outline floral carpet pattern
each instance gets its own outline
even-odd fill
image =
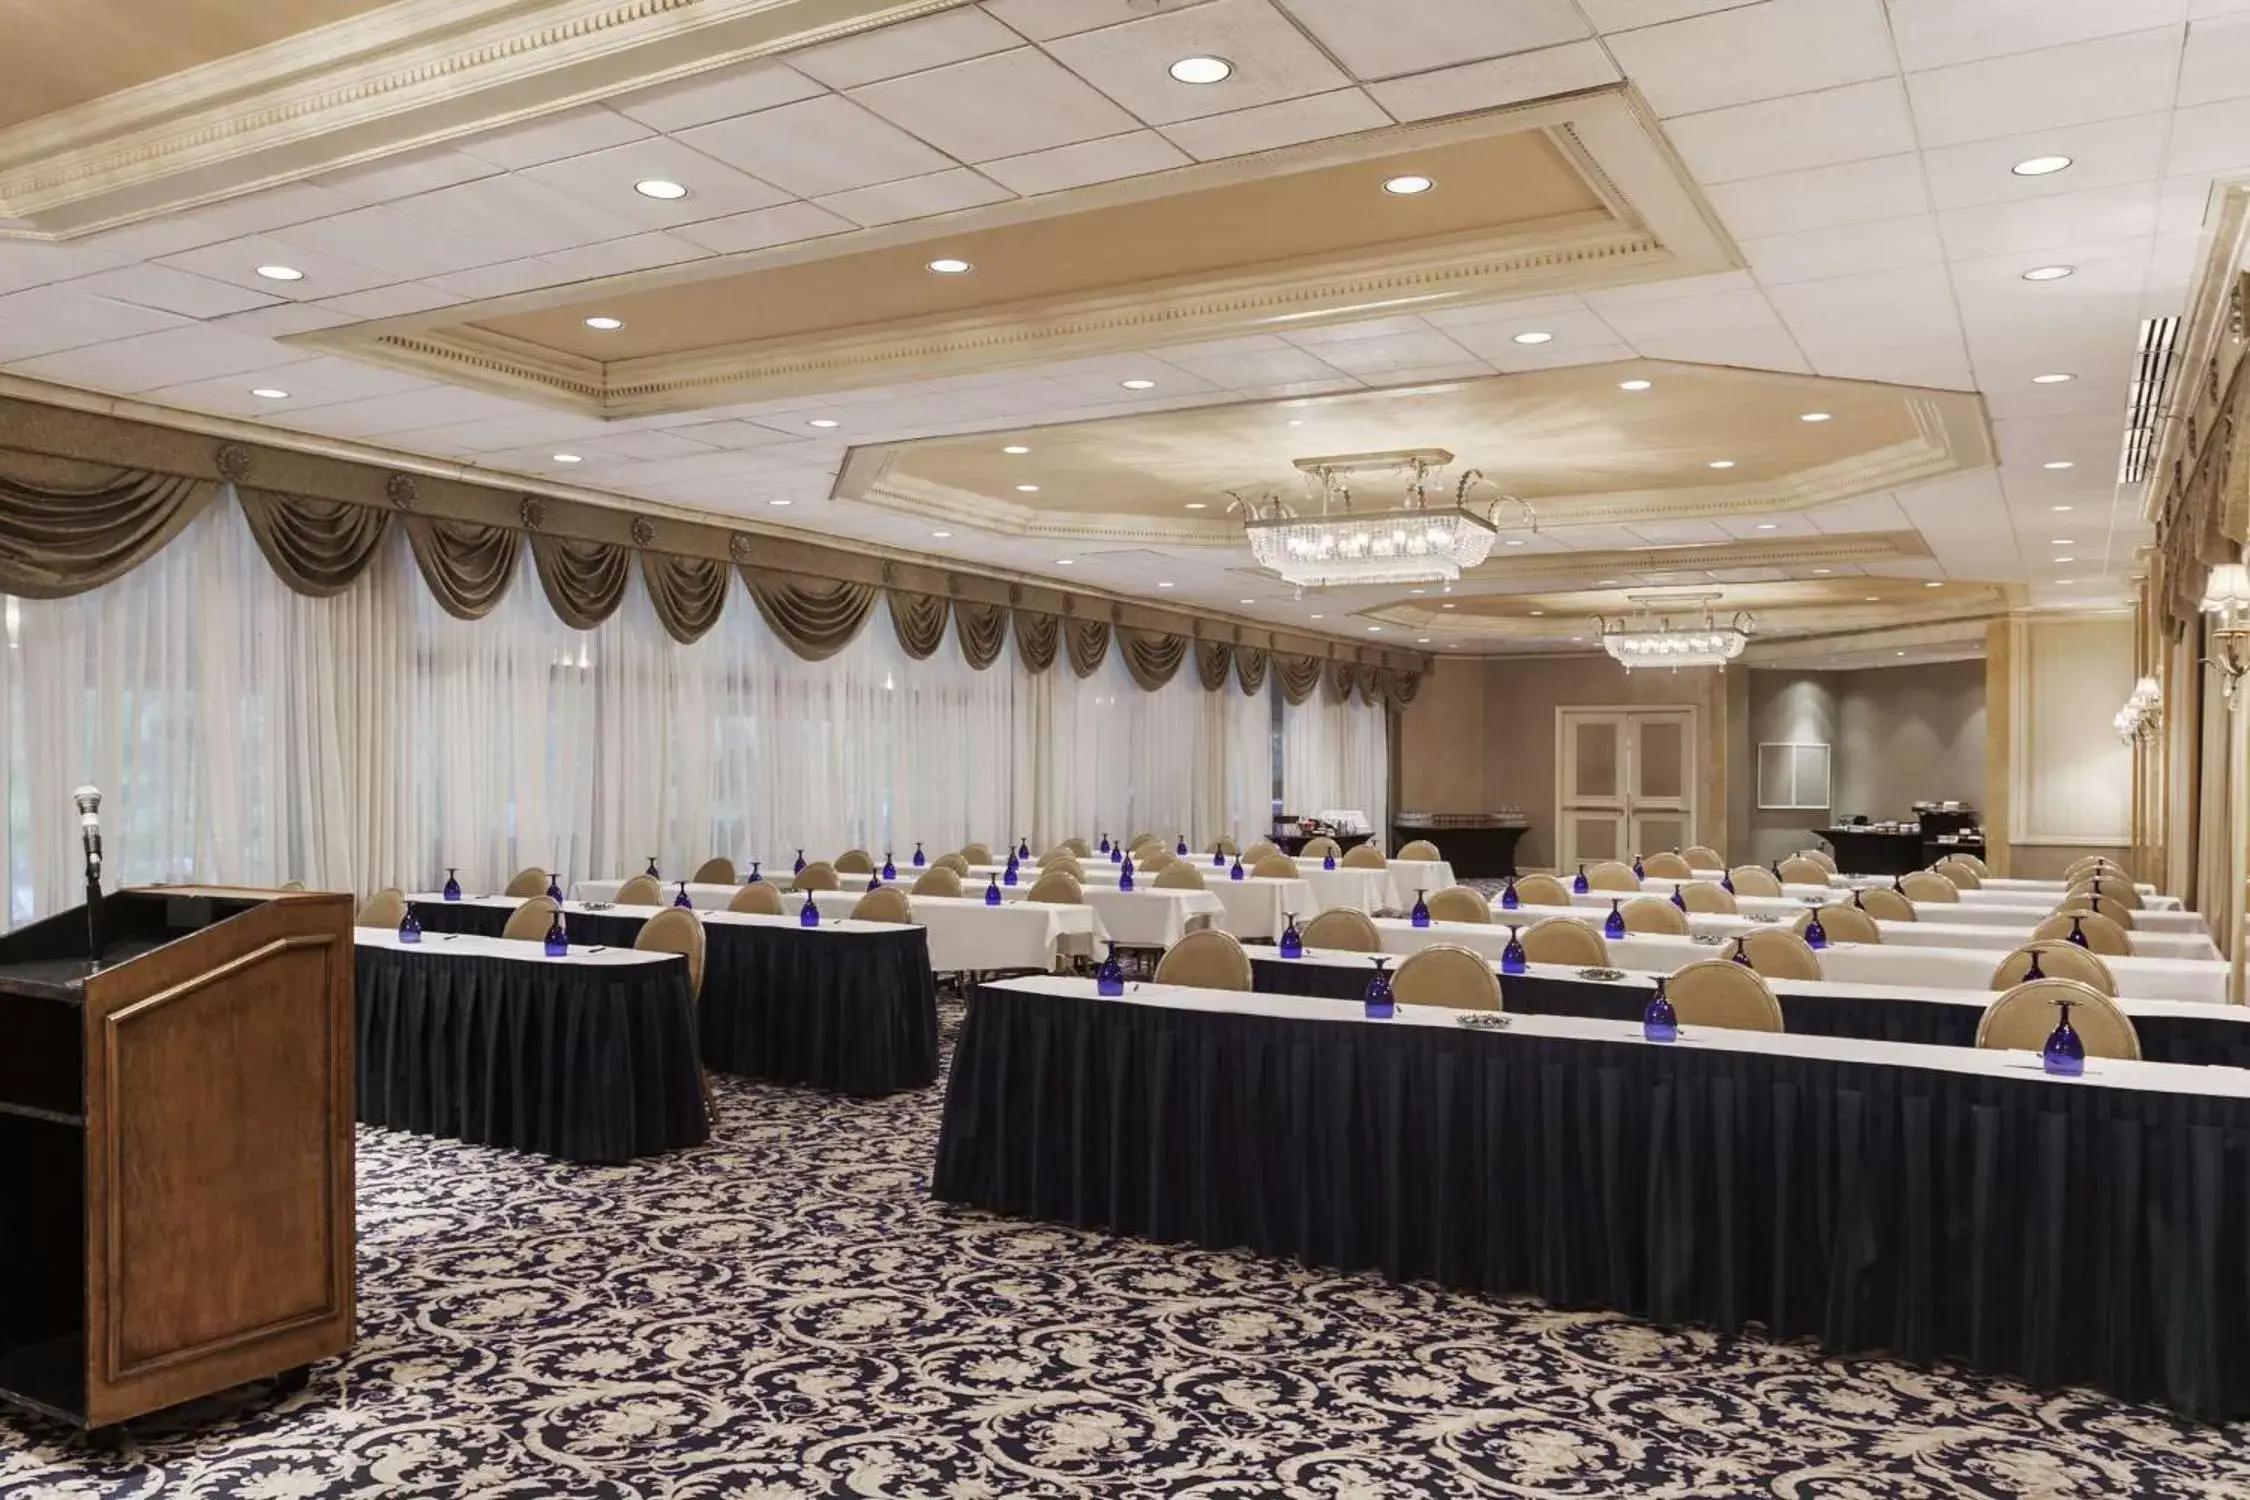
[[[807,1500],[818,1497],[1386,1500],[1390,1497],[1780,1497],[1784,1500],[1922,1500],[1926,1497],[2250,1497],[2250,1429],[2206,1427],[2083,1392],[2037,1393],[2013,1384],[1635,1322],[965,1213],[927,1198],[941,1092],[862,1102],[720,1079],[721,1122],[709,1146],[622,1168],[589,1168],[380,1130],[359,1137],[360,1329],[356,1348],[288,1399],[253,1388],[135,1423],[115,1455],[34,1417],[0,1415],[0,1495],[12,1497],[519,1497],[523,1500]]]

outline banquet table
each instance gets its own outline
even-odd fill
[[[1369,913],[1386,906],[1402,911],[1411,909],[1418,892],[1430,894],[1457,884],[1451,864],[1442,859],[1432,861],[1389,859],[1383,869],[1375,871],[1350,871],[1353,875],[1374,874],[1384,876],[1380,896],[1367,905],[1355,900],[1329,903],[1337,905],[1354,905]],[[1346,873],[1346,868],[1340,864],[1337,872],[1325,872],[1322,859],[1298,857],[1299,870],[1315,874]],[[1337,882],[1339,887],[1348,888],[1352,882]]]
[[[2086,1385],[2216,1420],[2250,1413],[2250,1212],[2250,1070],[2091,1060],[2082,1079],[2049,1078],[2031,1053],[1695,1028],[1675,1045],[1646,1043],[1637,1024],[1566,1015],[1495,1016],[1472,1030],[1454,1010],[1405,1006],[1381,1022],[1350,1001],[1142,985],[1106,1000],[1085,980],[1039,978],[983,986],[971,998],[950,1072],[931,1191],[941,1201],[1151,1239],[1290,1257],[1312,1264],[1741,1333],[1755,1322],[1772,1339],[1814,1338],[1826,1351],[1954,1362],[2047,1386]]]
[[[1876,924],[1884,946],[1988,950],[1996,957],[2031,941],[2034,923],[2017,927],[1954,923],[1945,919],[1951,908],[1931,905],[1914,921],[1878,920]],[[2213,961],[2221,957],[2208,935],[2134,930],[2127,934],[2134,956]],[[1784,900],[1772,918],[1753,914],[1685,913],[1690,934],[1729,937],[1764,926],[1782,925],[1781,914],[1792,922],[1809,908],[1801,903],[1790,906]],[[1599,929],[1606,919],[1610,903],[1575,899],[1571,907],[1523,906],[1512,912],[1495,910],[1495,921],[1522,926],[1548,917],[1560,917]]]
[[[935,985],[926,933],[921,927],[840,921],[805,930],[793,914],[779,917],[717,911],[700,913],[706,940],[704,984],[696,1011],[702,1058],[713,1069],[773,1082],[807,1085],[867,1097],[925,1086],[936,1078],[938,1057]],[[424,929],[496,934],[521,900],[500,896],[450,902],[422,894],[411,898]],[[593,907],[572,901],[563,908],[571,939],[628,948],[647,920],[663,908]]]
[[[1983,1013],[2000,995],[1988,989],[1945,989],[1823,980],[1772,979],[1767,982],[1781,1004],[1786,1029],[1795,1033],[1938,1045],[1973,1046]],[[2250,1008],[2218,1003],[2122,1000],[2117,1003],[2134,1022],[2145,1059],[2188,1064],[2250,1067]],[[1652,992],[1655,974],[1627,972],[1617,979],[1591,979],[1574,965],[1530,964],[1522,975],[1500,974],[1492,961],[1508,1013],[1567,1014],[1637,1022]],[[1360,1000],[1371,971],[1370,954],[1310,948],[1300,959],[1282,959],[1270,949],[1251,950],[1255,988],[1260,992]]]
[[[1993,950],[1834,942],[1819,953],[1823,977],[1837,980],[1946,989],[1984,989],[2003,954]],[[2220,961],[2134,957],[2104,957],[2123,995],[2131,998],[2219,1003],[2224,1000],[2228,966]],[[1419,930],[1403,919],[1377,918],[1375,923],[1387,952],[1409,953],[1435,943],[1459,943],[1491,959],[1498,959],[1509,937],[1505,924],[1436,922]],[[1706,943],[1691,936],[1633,934],[1606,943],[1614,965],[1623,968],[1666,973],[1698,958],[1726,957],[1732,951],[1723,938]]]
[[[1107,935],[1102,920],[1090,904],[1069,905],[1008,899],[996,907],[987,905],[980,896],[961,897],[909,896],[913,922],[927,931],[931,966],[939,973],[986,973],[1018,969],[1051,971],[1059,954],[1090,951]],[[815,892],[815,903],[825,922],[846,920],[865,895],[860,891]],[[804,896],[790,893],[783,898],[790,920],[794,921]]]
[[[2030,906],[2046,913],[2062,900],[2067,888],[2060,881],[1986,880],[1979,888],[1959,890],[1960,905]],[[1824,885],[1785,883],[1782,893],[1788,898],[1832,901],[1856,888],[1889,887],[1890,877],[1837,875]],[[2148,912],[2177,913],[2185,909],[2179,897],[2159,894],[2146,884],[2136,886]],[[1649,893],[1668,896],[1680,880],[1658,877],[1645,877],[1641,888]],[[1703,883],[1720,883],[1726,871],[1692,871],[1692,880]],[[1567,886],[1570,876],[1562,876]]]
[[[1914,903],[1918,919],[1940,924],[2020,928],[2027,932],[2051,915],[2055,903],[2000,904],[1963,902],[1955,903],[1930,902]],[[1783,896],[1735,895],[1735,901],[1740,914],[1784,918],[1792,922],[1811,904],[1849,904],[1849,892],[1792,885]],[[2173,934],[2209,938],[2209,926],[2201,913],[2178,908],[2167,910],[2142,910],[2133,913],[2133,931],[2140,933]],[[1612,893],[1593,891],[1573,894],[1573,904],[1607,910]],[[1648,894],[1668,899],[1676,881],[1644,881]]]
[[[355,936],[357,1112],[360,1122],[583,1162],[616,1163],[698,1144],[709,1138],[686,961],[674,954],[574,945],[565,957],[548,957],[541,944],[439,932],[409,945],[390,929],[356,928]]]

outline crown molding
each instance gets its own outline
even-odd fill
[[[527,120],[582,104],[953,8],[967,0],[399,0],[393,4],[0,130],[0,219],[21,219],[34,239],[67,239]]]

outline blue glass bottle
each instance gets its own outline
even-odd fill
[[[1828,944],[1827,935],[1816,907],[1811,914],[1803,935],[1808,946],[1815,950],[1824,949]]]
[[[2073,914],[2071,918],[2071,930],[2066,936],[2067,941],[2082,948],[2090,948],[2090,944],[2082,928],[2083,915]]]
[[[881,877],[887,881],[894,881],[898,878],[897,870],[890,851],[886,850],[885,857],[881,869]]]
[[[1018,859],[1028,861],[1031,857],[1031,852],[1028,847],[1028,839],[1019,837],[1018,845],[1015,852]]]
[[[661,879],[658,866],[657,857],[653,854],[647,857],[647,864],[644,873],[653,878]]]
[[[1223,845],[1215,845],[1212,856],[1212,868],[1224,868],[1227,863],[1228,857]]]
[[[796,851],[796,856],[792,874],[801,874],[806,866],[806,861],[804,857],[804,849],[800,846]]]
[[[986,906],[998,906],[1002,904],[1002,897],[997,876],[992,876],[983,898]]]
[[[1372,959],[1374,970],[1364,993],[1364,1011],[1368,1019],[1392,1019],[1395,1015],[1391,977],[1387,969],[1390,959],[1386,956],[1379,956]]]
[[[551,957],[565,957],[568,951],[567,930],[562,912],[559,905],[552,916],[543,941],[545,955]]]
[[[1509,941],[1504,947],[1501,959],[1501,973],[1506,974],[1525,974],[1528,968],[1527,953],[1520,940],[1520,928],[1511,926]]]
[[[1121,862],[1118,887],[1120,891],[1129,892],[1134,889],[1134,865],[1129,855]]]
[[[2029,982],[2047,977],[2044,973],[2038,950],[2034,948],[2029,952],[2027,968],[2023,978],[2023,982]]]
[[[447,901],[460,901],[463,896],[462,889],[457,879],[457,867],[448,867],[448,878],[442,890],[442,898]]]
[[[1666,992],[1666,976],[1656,976],[1654,993],[1644,1009],[1643,1024],[1644,1036],[1649,1042],[1664,1043],[1676,1042],[1680,1031],[1676,1011]]]
[[[1103,833],[1100,838],[1098,852],[1105,854],[1110,853],[1112,848],[1111,842],[1107,834]]]
[[[744,881],[745,886],[757,884],[763,880],[758,861],[754,860],[752,869]]]
[[[1003,872],[1003,881],[1008,887],[1015,887],[1019,881],[1019,865],[1016,856],[1011,853]]]
[[[560,905],[564,898],[560,879],[561,871],[552,871],[550,875],[550,880],[545,893],[550,899]]]
[[[922,843],[917,841],[911,863],[912,867],[918,869],[926,866],[926,858]]]
[[[1233,881],[1240,881],[1246,879],[1246,872],[1238,854],[1234,860],[1229,870],[1229,879]]]
[[[1684,887],[1675,883],[1670,895],[1670,900],[1673,905],[1682,912],[1686,912],[1688,908],[1684,898]]]
[[[1572,885],[1573,894],[1584,894],[1590,890],[1590,883],[1587,876],[1585,864],[1580,863]]]
[[[1410,914],[1411,925],[1417,928],[1428,928],[1431,924],[1431,916],[1424,897],[1424,892],[1418,888],[1416,900]]]
[[[1499,899],[1502,910],[1513,911],[1520,909],[1521,901],[1516,888],[1516,877],[1512,875],[1505,878],[1504,888]]]
[[[1645,879],[1645,873],[1641,856],[1636,853],[1631,870],[1636,880]]]
[[[1176,836],[1175,856],[1184,857],[1190,852],[1183,832]]]
[[[1299,959],[1304,955],[1302,935],[1295,922],[1294,913],[1285,913],[1285,927],[1278,940],[1277,945],[1279,956],[1284,959]]]
[[[1852,892],[1852,905],[1856,908],[1864,910],[1863,890],[1855,887]]]
[[[1125,852],[1121,844],[1109,846],[1109,859],[1114,864],[1121,864],[1125,858]]]
[[[688,892],[686,879],[682,878],[678,883],[678,892],[672,904],[675,908],[692,908],[693,904]]]
[[[870,893],[881,888],[883,883],[883,878],[881,872],[877,871],[869,874],[868,883],[865,890]]]
[[[2057,1001],[2059,1023],[2046,1039],[2042,1051],[2043,1066],[2047,1073],[2059,1076],[2074,1077],[2082,1076],[2084,1069],[2084,1049],[2082,1041],[2070,1022],[2071,1001]]]
[[[1107,955],[1097,969],[1097,993],[1102,996],[1114,997],[1123,995],[1125,986],[1122,966],[1117,954],[1117,944],[1112,940],[1108,945]]]
[[[1604,921],[1604,933],[1606,938],[1613,941],[1622,940],[1626,935],[1626,924],[1621,911],[1621,898],[1613,898],[1611,911]]]
[[[807,928],[818,927],[820,915],[813,892],[808,889],[805,893],[805,898],[799,913],[800,925]]]
[[[1731,871],[1722,873],[1721,887],[1730,894],[1736,894],[1736,889],[1731,878]]]
[[[1734,951],[1730,956],[1732,962],[1745,967],[1754,967],[1747,951],[1746,941],[1746,935],[1738,935],[1734,941],[1735,945]]]
[[[1324,852],[1322,866],[1325,871],[1333,871],[1338,867],[1336,856],[1332,853]]]
[[[409,902],[398,931],[399,942],[416,945],[422,941],[423,930],[413,905]]]
[[[1771,871],[1777,883],[1783,884],[1785,889],[1786,883],[1782,879],[1782,875],[1780,863],[1777,859],[1771,866]]]

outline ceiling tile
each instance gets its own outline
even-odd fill
[[[1581,8],[1600,32],[1611,33],[1664,23],[1743,5],[1748,0],[1580,0]]]
[[[401,444],[414,445],[427,442],[457,453],[495,452],[534,444],[557,445],[602,435],[608,428],[600,419],[576,413],[541,410],[496,397],[485,398],[492,405],[445,411],[422,420],[419,414],[436,409],[410,395],[366,401],[354,409],[369,421],[388,424],[382,430],[402,433]]]
[[[961,161],[976,162],[1119,134],[1139,123],[1093,87],[1033,47],[1020,48],[853,90],[850,98]]]
[[[1931,265],[1839,277],[1772,288],[1767,298],[1810,357],[1819,362],[1825,349],[1840,343],[1860,348],[1913,343],[1932,338],[1959,342],[1959,323],[1947,271]]]
[[[264,339],[221,328],[190,324],[28,359],[15,366],[24,374],[120,392],[138,392],[242,371],[263,370],[311,355]]]
[[[1608,348],[1620,342],[1610,325],[1590,311],[1580,310],[1521,315],[1468,324],[1450,323],[1443,328],[1448,336],[1473,354],[1504,367],[1533,368],[1550,355],[1591,348]],[[1515,343],[1517,334],[1547,333],[1551,338],[1538,344]]]
[[[1558,340],[1554,343],[1534,347],[1520,346],[1504,342],[1488,350],[1478,350],[1495,370],[1508,373],[1575,366],[1630,362],[1636,358],[1636,351],[1628,345],[1616,342],[1600,343]]]
[[[1038,41],[1119,24],[1135,19],[1137,14],[1116,0],[985,0],[981,8],[1023,36]]]
[[[2171,136],[2164,166],[2165,175],[2213,175],[2233,172],[2250,165],[2250,99],[2238,99],[2180,109],[2171,119]]]
[[[196,326],[180,315],[110,299],[84,295],[58,288],[44,287],[0,295],[0,359],[23,359],[164,330]]]
[[[1934,207],[1944,209],[2070,193],[2089,188],[2146,182],[2159,175],[2172,122],[2169,112],[2154,113],[2046,129],[1924,151],[1923,156]],[[2073,164],[2065,171],[2039,176],[2016,176],[2010,169],[2017,162],[2045,154],[2070,156]]]
[[[735,254],[853,230],[854,223],[812,203],[796,202],[727,218],[692,225],[676,232],[680,237],[721,254]]]
[[[1590,30],[1572,0],[1516,0],[1504,5],[1485,0],[1391,0],[1376,6],[1364,0],[1281,0],[1284,4],[1354,76],[1363,79],[1385,78],[1550,46],[1587,37]]]
[[[847,38],[791,53],[790,65],[833,89],[843,90],[1022,46],[1023,38],[972,5],[909,21],[876,27]]]
[[[666,137],[654,137],[528,169],[519,175],[573,199],[602,209],[611,219],[640,229],[661,228],[768,207],[789,200],[792,195]],[[672,181],[689,189],[687,197],[668,200],[650,198],[633,190],[636,183],[653,179]]]
[[[347,258],[382,274],[382,282],[441,275],[531,252],[467,232],[460,226],[407,215],[401,207],[421,200],[408,199],[400,205],[361,208],[325,220],[295,227],[290,233],[291,241],[319,254],[341,260]],[[340,295],[366,287],[339,288],[330,293],[308,293],[314,270],[296,261],[284,261],[308,272],[305,280],[277,285],[282,295]],[[205,252],[192,252],[173,260],[177,265]],[[509,180],[503,175],[486,181],[500,185]]]
[[[1046,45],[1055,58],[1149,124],[1161,124],[1336,89],[1351,81],[1267,0],[1210,0],[1207,4],[1148,16],[1092,33],[1059,38]],[[1214,55],[1232,62],[1235,71],[1220,84],[1199,86],[1180,83],[1167,73],[1173,62],[1190,55]]]
[[[1765,294],[1755,287],[1649,301],[1619,301],[1587,295],[1588,303],[1621,339],[1638,345],[1642,340],[1690,333],[1770,324],[1775,314]]]
[[[591,105],[564,111],[512,127],[467,138],[457,148],[472,156],[513,171],[622,144],[651,134],[651,127],[608,108]]]
[[[202,205],[195,210],[195,218],[236,235],[255,234],[317,219],[357,207],[357,201],[337,191],[307,182],[271,188]]]
[[[294,242],[268,236],[254,236],[201,247],[162,257],[160,263],[288,300],[308,301],[363,290],[401,279],[398,274],[373,268]],[[304,272],[303,279],[292,282],[269,281],[255,274],[260,265],[284,265]]]
[[[1762,3],[1623,33],[1608,39],[1611,53],[1661,116],[1668,117],[1824,89],[1893,74],[1894,65],[1880,0],[1768,0]]]
[[[449,386],[433,386],[327,406],[305,414],[295,425],[336,436],[366,436],[405,432],[438,425],[524,414],[522,404],[486,393]],[[533,415],[550,417],[568,414],[538,412]]]
[[[799,441],[799,435],[743,420],[698,423],[673,429],[692,440],[708,447],[735,450],[766,448]]]
[[[544,287],[566,284],[574,279],[566,269],[554,262],[537,258],[525,258],[465,270],[430,278],[431,283],[466,299],[481,300],[509,295]]]
[[[1269,347],[1200,353],[1173,349],[1164,353],[1165,362],[1214,385],[1232,389],[1267,386],[1302,381],[1336,380],[1339,372],[1311,352],[1273,338]]]
[[[1743,240],[1740,246],[1762,285],[1773,286],[1834,276],[1943,262],[1946,254],[1934,216],[1926,214],[1807,231],[1794,234]]]
[[[2250,95],[2250,13],[2198,21],[2188,31],[2177,102],[2186,106]]]
[[[1708,196],[1737,238],[1760,238],[1925,213],[1929,206],[1921,159],[1911,152],[1896,155],[1715,185]]]
[[[2169,109],[2180,60],[2183,27],[2174,27],[2055,47],[1908,75],[1906,82],[1922,144],[1933,147]]]
[[[1948,250],[1956,257],[1979,257],[2024,252],[2093,240],[2126,239],[2154,233],[2159,195],[2152,183],[2097,189],[1951,210],[1938,215]]]
[[[282,302],[272,306],[211,320],[211,326],[225,327],[240,332],[276,339],[292,334],[334,327],[355,321],[350,315],[308,302]]]
[[[1191,159],[1158,133],[1146,130],[980,163],[980,171],[1026,197],[1188,165]]]
[[[683,81],[626,94],[606,101],[608,107],[657,131],[670,133],[823,94],[822,85],[780,63],[756,62],[742,67],[716,70]]]
[[[1894,78],[1853,84],[1820,92],[1720,109],[1668,121],[1667,131],[1698,181],[1709,184],[1897,154],[1917,147],[1903,89]]]
[[[872,186],[821,198],[819,205],[859,225],[868,226],[908,220],[1008,200],[1014,195],[974,170],[957,168],[948,171]]]
[[[946,170],[957,163],[848,99],[825,96],[685,131],[678,137],[689,146],[805,198]]]
[[[119,268],[64,284],[64,290],[113,299],[197,319],[207,319],[272,305],[282,299],[256,290],[156,264],[145,264]]]
[[[1775,319],[1764,323],[1727,328],[1714,328],[1644,336],[1633,340],[1631,348],[1643,357],[1670,361],[1786,371],[1807,371],[1811,368],[1806,356],[1789,332]]]
[[[1383,127],[1392,123],[1390,117],[1359,89],[1342,90],[1168,125],[1163,133],[1199,160],[1207,161]]]
[[[1450,365],[1473,359],[1462,346],[1434,329],[1320,343],[1312,350],[1323,362],[1346,373],[1363,376],[1424,366]]]
[[[624,209],[605,206],[559,190],[527,174],[509,173],[398,201],[388,209],[362,209],[362,215],[402,214],[428,227],[468,242],[461,254],[477,257],[461,264],[486,264],[621,237],[650,228],[649,224]],[[631,201],[641,201],[626,184],[626,194]]]
[[[361,204],[377,204],[493,175],[503,168],[448,147],[434,147],[387,157],[371,163],[324,174],[313,181]]]
[[[1545,317],[1557,317],[1587,312],[1587,304],[1574,292],[1440,308],[1420,315],[1426,324],[1444,329],[1494,323],[1515,323],[1525,327],[1539,326],[1535,320]]]
[[[709,252],[679,235],[660,231],[551,252],[543,261],[560,269],[565,280],[589,280],[636,272],[701,258]]]
[[[360,320],[368,320],[404,316],[458,303],[464,299],[436,286],[413,282],[405,282],[327,299],[322,305]]]
[[[1889,17],[1904,68],[1923,70],[2178,23],[2184,19],[2183,0],[2005,0],[2001,3],[1966,3],[1962,0],[1888,0]]]
[[[1606,312],[1610,309],[1729,292],[1753,292],[1758,289],[1754,279],[1745,269],[1696,275],[1661,277],[1604,288],[1592,288],[1581,294],[1584,303],[1598,312]]]
[[[1419,121],[1481,108],[1494,108],[1551,95],[1616,83],[1621,76],[1601,44],[1588,40],[1372,84],[1369,90],[1383,107],[1400,121]]]

